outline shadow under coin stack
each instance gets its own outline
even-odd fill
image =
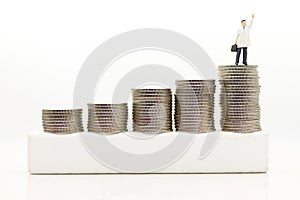
[[[215,131],[214,122],[214,102],[215,84],[215,80],[176,80],[175,108],[175,126],[177,131],[182,131],[196,133],[203,133]]]
[[[106,134],[114,134],[127,131],[128,111],[127,103],[123,103],[121,104],[88,104],[88,131],[90,132]]]
[[[133,131],[153,134],[158,133],[168,132],[172,131],[172,96],[171,89],[132,89],[133,97]]]
[[[58,134],[68,134],[77,132],[81,132],[83,131],[82,118],[82,109],[78,109],[60,110],[53,110],[43,109],[42,112],[43,127],[45,132],[53,133]]]
[[[258,75],[257,66],[253,65],[249,65],[247,66],[219,66],[219,72],[221,88],[220,101],[221,111],[222,109],[221,124],[222,130],[225,131],[241,133],[249,133],[259,131],[261,130],[260,121],[260,112],[259,99],[260,87],[258,79],[259,79]]]

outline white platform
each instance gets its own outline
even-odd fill
[[[211,137],[218,136],[218,140],[209,154],[204,158],[200,159],[200,154],[203,144],[210,145],[206,140],[208,134],[193,134],[194,138],[193,142],[180,158],[171,164],[161,169],[149,171],[130,171],[119,169],[114,169],[96,160],[86,149],[82,143],[79,134],[89,134],[93,137],[107,137],[112,144],[122,144],[123,147],[129,147],[130,151],[136,150],[136,153],[148,153],[152,150],[146,140],[140,140],[139,143],[146,144],[138,147],[131,141],[136,139],[131,138],[125,133],[118,134],[109,136],[105,136],[86,132],[76,134],[62,135],[58,135],[41,132],[34,132],[29,135],[28,142],[28,168],[30,173],[35,174],[49,174],[104,173],[262,173],[267,171],[268,165],[268,134],[264,132],[260,132],[247,134],[241,134],[225,132],[217,133],[209,133]],[[175,132],[160,134],[155,136],[155,140],[165,142],[171,141],[181,133],[180,137],[191,137],[191,133]],[[136,163],[130,163],[133,167]]]

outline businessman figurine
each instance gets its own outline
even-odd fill
[[[242,28],[238,30],[237,36],[235,42],[238,48],[237,49],[236,59],[235,64],[237,65],[239,64],[239,60],[242,49],[243,51],[243,63],[244,65],[248,65],[247,62],[247,48],[251,45],[250,42],[250,31],[253,23],[254,15],[253,13],[251,21],[248,27],[245,20],[242,20],[241,22]]]

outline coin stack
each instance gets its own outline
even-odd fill
[[[151,134],[168,132],[172,131],[172,96],[171,89],[132,89],[133,97],[133,131],[147,133]]]
[[[43,127],[45,132],[47,132],[59,134],[66,134],[78,132],[82,132],[83,131],[82,120],[82,109],[78,109],[60,110],[53,110],[43,109],[42,112]]]
[[[260,87],[258,79],[259,79],[258,75],[257,66],[253,65],[246,66],[219,66],[219,72],[221,88],[220,100],[221,112],[221,126],[223,131],[227,131],[241,133],[249,133],[259,131],[261,130],[260,121],[260,112],[259,99]]]
[[[175,126],[177,131],[182,131],[196,133],[203,133],[210,132],[215,130],[214,123],[214,102],[215,84],[215,80],[176,80],[175,108]]]
[[[122,103],[120,104],[88,104],[88,131],[90,132],[106,134],[114,134],[127,131],[128,111],[127,103]]]

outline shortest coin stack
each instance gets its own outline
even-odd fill
[[[109,134],[114,134],[127,131],[128,112],[128,108],[127,103],[123,103],[119,104],[88,104],[88,131],[96,133]]]
[[[82,109],[78,109],[58,110],[53,110],[43,109],[42,112],[43,127],[45,132],[53,133],[58,134],[68,134],[77,132],[81,132],[83,131],[82,120]]]

